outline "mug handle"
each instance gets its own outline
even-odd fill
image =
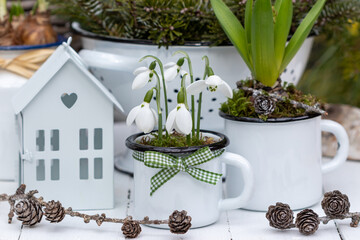
[[[349,147],[349,141],[348,136],[343,126],[338,123],[334,121],[328,120],[321,120],[321,130],[327,132],[334,134],[338,142],[339,147],[335,156],[332,160],[322,165],[322,173],[326,173],[330,172],[334,170],[346,161],[348,155]]]
[[[220,161],[230,165],[232,165],[239,169],[239,174],[242,174],[244,182],[244,188],[242,192],[239,196],[233,198],[221,199],[218,206],[220,210],[230,210],[239,208],[243,206],[247,202],[251,195],[254,181],[252,169],[248,161],[243,157],[237,154],[229,152],[224,152],[220,157]]]

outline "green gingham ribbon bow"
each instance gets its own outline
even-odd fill
[[[186,157],[176,157],[166,154],[158,152],[150,151],[142,152],[134,151],[133,155],[134,159],[144,162],[144,166],[145,165],[152,168],[162,168],[162,170],[160,171],[151,178],[151,191],[150,195],[153,195],[154,192],[178,173],[182,171],[186,172],[196,179],[210,184],[216,185],[220,178],[221,178],[222,174],[211,172],[200,168],[194,167],[209,161],[221,155],[224,151],[224,149],[212,152],[209,147],[205,147],[200,149],[194,153]]]

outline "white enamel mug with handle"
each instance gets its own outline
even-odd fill
[[[224,152],[221,156],[215,158],[207,162],[195,167],[216,173],[222,173],[222,163],[233,166],[239,177],[243,179],[244,184],[244,188],[242,192],[232,198],[223,199],[223,185],[221,179],[214,185],[200,181],[194,178],[187,173],[181,171],[159,188],[150,196],[150,179],[162,169],[155,168],[149,168],[142,162],[134,159],[134,177],[135,217],[140,219],[147,215],[151,219],[168,219],[169,215],[175,210],[186,210],[188,214],[192,217],[192,228],[202,227],[216,222],[219,218],[221,211],[235,209],[242,207],[246,204],[250,196],[253,185],[253,177],[251,167],[247,160],[240,155],[228,152]],[[159,151],[174,156],[185,156],[196,151],[200,147],[191,147],[186,150],[183,148],[154,148],[136,143],[136,139],[139,139],[143,135],[138,134],[130,136],[127,140],[126,145],[131,149],[135,151]],[[221,138],[220,142],[214,144],[208,145],[212,151],[222,149],[228,144],[228,140],[224,135],[220,134],[207,132],[206,135],[216,139]],[[168,228],[168,225],[159,225],[153,227]]]
[[[262,211],[267,211],[269,205],[273,205],[277,202],[281,202],[289,204],[292,209],[302,209],[313,205],[319,202],[323,195],[322,188],[322,177],[323,173],[327,173],[339,167],[347,159],[349,147],[349,141],[345,129],[339,124],[333,121],[327,120],[321,120],[320,116],[299,120],[294,120],[279,122],[250,122],[235,120],[222,114],[225,119],[225,131],[231,142],[229,150],[245,157],[250,163],[254,173],[254,189],[248,202],[243,208],[251,210]],[[339,146],[336,156],[332,159],[328,161],[322,162],[321,141],[321,131],[330,132],[336,136]],[[226,184],[228,196],[234,196],[241,192],[242,186],[242,180],[238,175],[235,169],[230,166],[227,169]]]

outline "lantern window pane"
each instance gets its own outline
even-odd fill
[[[88,158],[81,158],[80,161],[80,179],[88,179],[89,177],[88,171],[89,173],[88,166]]]
[[[87,150],[88,148],[88,129],[80,129],[79,138],[80,151],[81,150]]]
[[[54,151],[59,151],[59,130],[57,129],[53,129],[55,130],[51,130],[51,150]]]
[[[94,149],[98,150],[103,148],[103,135],[102,137],[103,133],[102,128],[97,128],[95,129],[94,130]]]
[[[44,151],[45,149],[45,131],[43,130],[37,130],[36,133],[36,147],[37,151]]]
[[[102,179],[103,177],[103,159],[101,158],[95,158],[94,161],[94,178],[97,179]]]
[[[59,159],[51,159],[51,180],[59,180],[60,178],[60,166]]]
[[[38,159],[36,162],[36,180],[39,181],[44,181],[45,179],[45,163],[44,159]]]

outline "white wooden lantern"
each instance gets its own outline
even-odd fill
[[[122,111],[122,107],[108,90],[89,72],[85,63],[70,46],[70,42],[61,44],[57,49],[25,85],[13,99],[14,108],[20,128],[21,156],[20,182],[27,185],[27,189],[37,189],[46,200],[59,200],[65,206],[70,206],[76,209],[99,209],[112,208],[114,204],[113,181],[113,116],[114,106]]]

